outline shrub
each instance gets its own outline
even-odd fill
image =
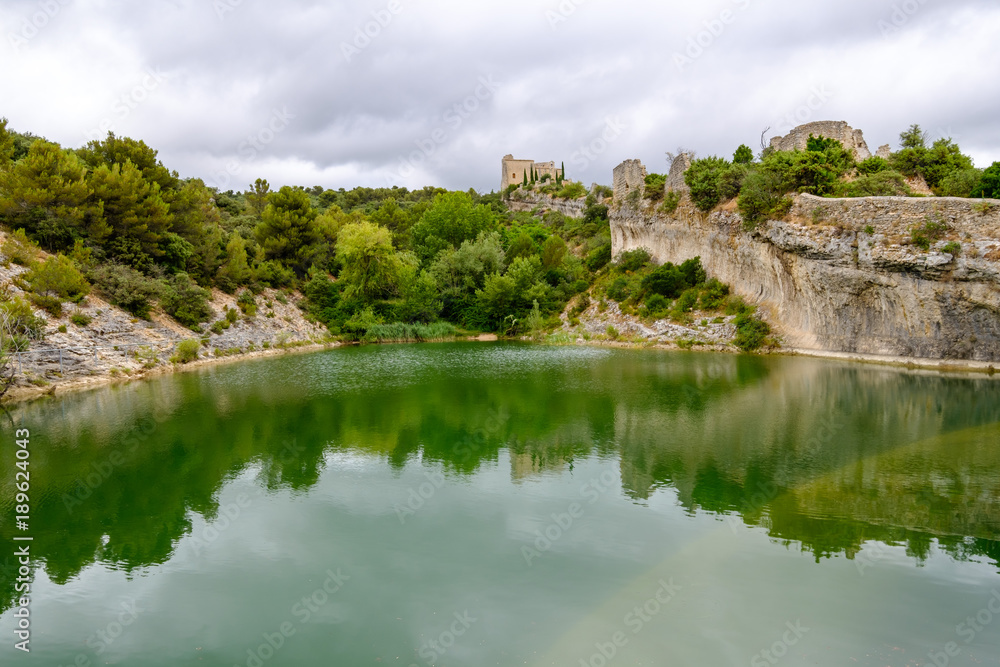
[[[69,258],[61,254],[35,264],[26,276],[26,280],[36,294],[59,298],[78,303],[90,292],[91,287],[84,276]]]
[[[588,255],[585,262],[587,267],[590,271],[595,272],[607,265],[612,259],[612,243],[606,243],[591,251]]]
[[[740,349],[747,352],[754,351],[763,346],[771,331],[770,325],[756,317],[752,310],[738,314],[735,320],[736,334],[734,342]]]
[[[706,283],[702,292],[700,302],[700,309],[708,311],[712,311],[721,309],[730,293],[730,287],[714,278]]]
[[[656,317],[660,316],[668,310],[670,303],[663,295],[657,294],[653,294],[646,299],[645,306],[646,315],[649,317]]]
[[[2,252],[7,262],[11,262],[23,266],[28,266],[37,259],[40,253],[39,249],[27,236],[23,229],[19,229],[8,234],[6,239],[0,247],[0,252]]]
[[[103,295],[113,304],[138,317],[148,320],[153,301],[162,291],[162,285],[148,278],[134,269],[120,264],[109,264],[96,268],[90,275],[91,280]]]
[[[180,342],[177,347],[175,355],[170,358],[171,363],[179,364],[186,364],[198,359],[200,348],[201,346],[199,341],[195,339],[189,339]]]
[[[941,238],[948,229],[948,225],[939,219],[929,217],[924,225],[911,228],[911,243],[925,251],[928,251],[932,242]]]
[[[959,197],[966,198],[970,197],[980,184],[983,172],[980,169],[970,168],[968,169],[959,169],[952,172],[942,180],[939,190],[939,194],[943,196]]]
[[[60,325],[57,329],[59,333],[63,333],[64,334],[68,332],[68,329],[66,325]]]
[[[885,171],[890,169],[889,163],[886,159],[876,156],[872,156],[857,164],[857,169],[860,175],[870,175]]]
[[[631,292],[629,288],[629,283],[627,279],[623,277],[619,277],[608,286],[606,293],[608,298],[620,302],[625,300],[630,296]]]
[[[636,272],[649,264],[651,260],[651,254],[646,248],[639,248],[637,249],[620,253],[615,262],[617,270],[622,273],[631,272]]]
[[[866,225],[864,229],[864,233],[870,236],[874,235],[875,233],[875,228],[871,225]]]
[[[715,207],[721,200],[722,196],[720,192],[720,180],[724,171],[729,168],[730,164],[727,160],[713,156],[706,158],[694,160],[684,175],[686,184],[690,187],[692,200],[701,211],[708,211]]]
[[[210,292],[194,283],[186,273],[179,273],[171,278],[167,286],[163,291],[162,304],[165,311],[181,324],[189,327],[193,327],[208,320],[212,316],[212,311],[208,304]]]
[[[979,183],[969,195],[977,198],[987,198],[1000,199],[1000,161],[994,163],[983,171]]]
[[[210,332],[216,335],[221,335],[226,328],[225,324],[225,320],[218,320],[212,324],[210,328]]]
[[[344,325],[343,329],[347,332],[352,339],[364,342],[372,342],[376,340],[375,335],[371,330],[375,327],[384,323],[382,318],[374,313],[373,308],[369,306],[363,310],[355,313]]]
[[[884,170],[868,175],[862,176],[849,183],[842,183],[837,188],[837,196],[848,197],[889,196],[912,196],[912,191],[906,182],[902,174],[893,170]]]
[[[589,308],[592,302],[588,295],[582,295],[574,306],[570,312],[570,317],[577,317]]]
[[[257,312],[257,307],[256,300],[252,292],[245,290],[240,293],[237,300],[237,304],[241,311],[249,318],[255,317]]]
[[[41,309],[44,310],[54,317],[58,318],[62,316],[62,301],[57,297],[53,297],[34,293],[30,293],[28,297],[32,304]]]
[[[692,311],[698,303],[700,291],[693,288],[687,290],[680,295],[675,305],[675,309],[684,313]]]
[[[752,163],[754,156],[752,149],[744,144],[738,147],[734,154],[733,161],[734,164],[743,164],[743,165]]]
[[[554,195],[558,198],[567,199],[577,199],[585,197],[588,194],[586,189],[580,182],[573,182],[571,183],[564,183],[563,187]]]
[[[942,252],[953,255],[954,257],[958,257],[961,253],[962,249],[961,244],[957,242],[949,242],[942,248]]]
[[[255,276],[258,281],[271,287],[278,288],[288,286],[293,284],[295,280],[295,275],[293,271],[275,260],[268,260],[260,263],[255,272]]]
[[[8,327],[18,338],[24,341],[33,340],[42,340],[46,323],[44,318],[36,316],[29,303],[19,296],[14,298],[0,302],[0,312],[8,321]]]
[[[613,340],[617,340],[620,335],[619,331],[613,326],[609,325],[606,330],[607,336]]]
[[[227,307],[225,312],[225,316],[226,322],[230,325],[235,324],[238,318],[239,313],[236,309]]]
[[[87,327],[94,319],[80,310],[76,310],[70,317],[70,321],[75,325],[81,327]]]
[[[663,199],[665,193],[666,175],[653,173],[646,175],[645,180],[644,197],[653,202]]]
[[[783,207],[784,193],[781,176],[767,169],[750,173],[744,181],[738,201],[738,208],[743,218],[745,227],[752,228],[762,221],[775,215]]]
[[[670,299],[676,299],[689,285],[679,267],[667,262],[654,270],[648,275],[643,278],[641,285],[643,289]]]
[[[674,190],[670,190],[665,194],[663,203],[661,207],[661,211],[669,215],[674,214],[679,206],[682,197]]]

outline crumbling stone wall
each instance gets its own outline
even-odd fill
[[[645,185],[646,169],[640,160],[626,160],[613,170],[613,179],[614,201],[619,202],[624,201],[627,195],[638,188],[641,192]]]
[[[871,153],[864,138],[862,131],[853,129],[845,121],[817,121],[794,128],[786,137],[773,137],[770,143],[771,148],[782,151],[805,150],[810,134],[838,140],[849,150],[853,151],[856,159],[860,161],[871,157]]]

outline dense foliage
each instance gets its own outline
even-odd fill
[[[1000,197],[1000,162],[985,170],[976,169],[971,161],[951,139],[938,139],[929,146],[926,134],[915,124],[900,135],[901,149],[887,158],[874,156],[857,163],[853,155],[837,140],[809,135],[805,150],[777,151],[767,148],[756,161],[749,148],[743,144],[737,149],[732,162],[715,156],[694,160],[684,176],[693,204],[703,212],[735,198],[746,226],[752,227],[765,218],[782,218],[792,206],[791,193],[807,193],[826,197],[914,196],[914,189],[921,180],[938,196],[971,197]],[[668,199],[660,209],[671,214],[678,204],[668,192]]]
[[[64,302],[79,302],[92,288],[109,301],[144,319],[157,307],[195,331],[216,317],[209,305],[211,287],[240,296],[239,304],[245,318],[257,313],[253,295],[266,288],[303,291],[307,316],[325,323],[334,335],[365,340],[414,339],[450,335],[458,328],[515,333],[526,331],[528,318],[552,321],[571,297],[589,288],[594,275],[612,260],[607,206],[578,183],[544,177],[532,186],[558,197],[587,198],[584,218],[509,212],[500,195],[426,188],[412,191],[400,187],[340,189],[283,187],[273,192],[266,180],[258,179],[243,192],[220,192],[197,179],[184,179],[164,166],[155,151],[143,142],[111,134],[74,151],[35,136],[11,131],[4,120],[0,122],[0,223],[12,232],[2,250],[6,260],[29,267],[22,283],[35,305],[61,317]],[[222,320],[209,326],[213,334],[225,329]],[[53,256],[39,263],[40,248]]]

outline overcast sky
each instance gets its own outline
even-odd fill
[[[897,146],[899,131],[917,122],[933,137],[952,136],[981,168],[1000,159],[1000,5],[994,0],[721,0],[717,1],[487,0],[149,0],[3,0],[0,9],[3,43],[0,47],[0,112],[13,126],[74,147],[111,131],[147,141],[170,169],[226,189],[244,189],[258,176],[275,186],[290,184],[348,189],[357,185],[499,189],[500,160],[506,153],[538,161],[564,161],[570,179],[609,184],[613,167],[624,159],[641,158],[650,171],[666,171],[665,152],[683,148],[730,157],[740,142],[759,150],[762,130],[769,137],[811,120],[844,120],[863,131],[872,151],[885,142]]]

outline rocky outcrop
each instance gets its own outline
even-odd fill
[[[568,217],[575,218],[583,218],[586,206],[585,199],[560,199],[544,194],[518,189],[513,192],[507,202],[508,207],[514,211],[525,211],[529,212],[539,209],[546,211],[557,211]]]
[[[257,312],[251,317],[240,312],[235,297],[214,289],[209,304],[213,314],[210,322],[202,325],[204,331],[200,334],[184,327],[160,311],[154,311],[150,320],[139,319],[107,302],[94,292],[78,306],[65,303],[62,317],[56,317],[36,309],[35,314],[46,321],[43,340],[32,342],[29,349],[15,358],[15,383],[6,398],[16,400],[63,389],[94,385],[117,379],[135,378],[150,373],[162,373],[173,369],[170,359],[181,341],[193,338],[201,342],[199,357],[205,361],[254,356],[329,340],[326,327],[306,320],[298,304],[302,296],[268,289],[256,296]],[[10,296],[24,296],[15,279],[27,269],[11,264],[0,268],[0,288]],[[227,309],[239,314],[231,324],[226,319]],[[226,328],[210,329],[215,322],[226,322]],[[70,318],[75,315],[84,315],[76,322]]]
[[[732,204],[705,215],[685,200],[673,216],[620,201],[611,211],[613,253],[645,246],[657,260],[678,262],[699,255],[709,274],[732,285],[735,291],[758,304],[784,340],[786,348],[932,359],[1000,361],[1000,201],[941,198],[882,198],[828,199],[798,194],[789,215],[781,221],[771,220],[747,232]],[[914,244],[914,229],[924,235],[929,224],[929,250]]]
[[[787,136],[771,138],[770,148],[781,151],[805,150],[810,135],[818,137],[823,137],[840,141],[844,147],[853,152],[856,159],[860,161],[872,157],[861,130],[852,129],[845,121],[817,121],[794,128]]]

